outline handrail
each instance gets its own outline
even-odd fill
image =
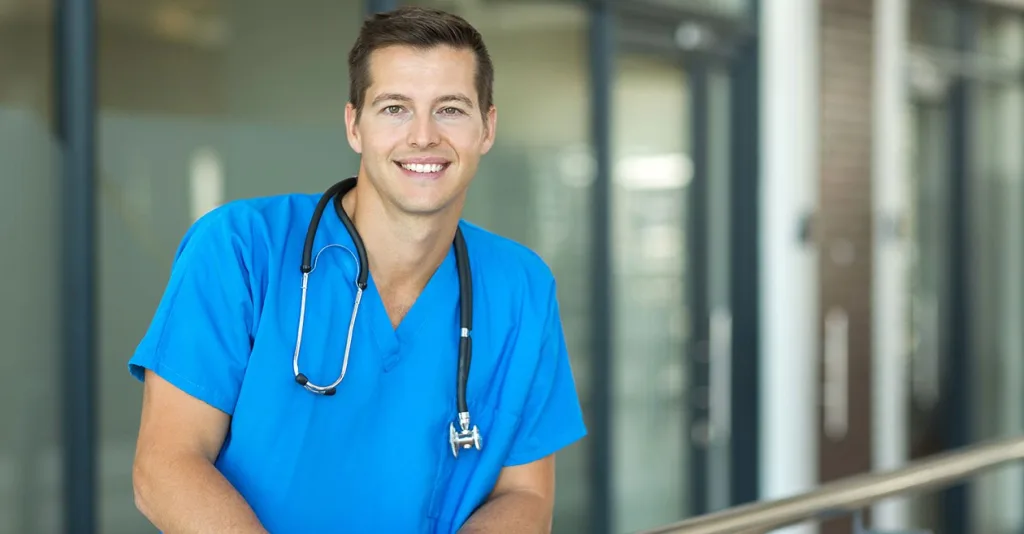
[[[853,513],[887,497],[944,487],[1005,463],[1024,460],[1024,438],[1019,437],[977,444],[954,451],[934,455],[890,471],[867,473],[824,484],[809,492],[787,498],[748,504],[645,531],[637,534],[713,534],[763,532],[812,520],[830,517],[842,513]]]

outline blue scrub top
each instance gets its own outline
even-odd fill
[[[188,230],[177,252],[170,279],[151,324],[129,363],[130,373],[141,381],[147,368],[189,394],[231,415],[231,426],[215,465],[250,504],[265,527],[274,534],[316,532],[454,533],[490,493],[502,468],[539,460],[582,438],[586,433],[565,344],[553,276],[543,261],[527,248],[466,222],[461,222],[472,266],[474,307],[473,357],[466,395],[473,422],[482,432],[483,449],[461,450],[456,460],[449,446],[449,424],[456,419],[456,378],[459,326],[459,288],[453,247],[397,329],[392,327],[371,276],[359,308],[346,377],[331,398],[310,393],[295,382],[292,366],[301,296],[301,257],[305,235],[319,195],[294,194],[231,202],[205,215]],[[314,384],[330,385],[340,372],[353,301],[357,268],[352,241],[333,208],[326,209],[313,246],[315,269],[311,272],[299,366]]]

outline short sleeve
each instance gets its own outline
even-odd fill
[[[540,360],[522,412],[518,433],[505,466],[526,464],[543,458],[560,450],[585,437],[587,433],[566,345],[556,292],[553,281],[550,288],[548,317],[544,320]]]
[[[187,232],[177,250],[168,282],[150,325],[129,362],[129,371],[138,380],[144,380],[145,369],[149,369],[185,392],[228,414],[233,413],[251,349],[251,334],[254,309],[247,261],[251,232],[239,231],[244,225],[224,206],[200,218]]]

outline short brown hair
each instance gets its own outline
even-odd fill
[[[438,9],[408,6],[384,13],[375,14],[365,21],[349,54],[350,100],[356,111],[358,117],[361,112],[370,82],[369,58],[373,51],[390,46],[408,46],[421,49],[428,49],[438,46],[471,49],[476,57],[475,83],[480,107],[485,115],[493,104],[493,89],[494,67],[481,35],[474,27],[461,17]]]

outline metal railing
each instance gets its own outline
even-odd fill
[[[697,517],[643,532],[637,534],[716,534],[764,532],[809,521],[831,518],[841,514],[854,514],[879,501],[892,496],[920,493],[949,486],[1002,464],[1024,460],[1024,438],[1014,438],[978,444],[954,451],[935,455],[910,463],[904,467],[890,471],[867,473],[824,484],[810,492],[783,499],[753,503]]]

